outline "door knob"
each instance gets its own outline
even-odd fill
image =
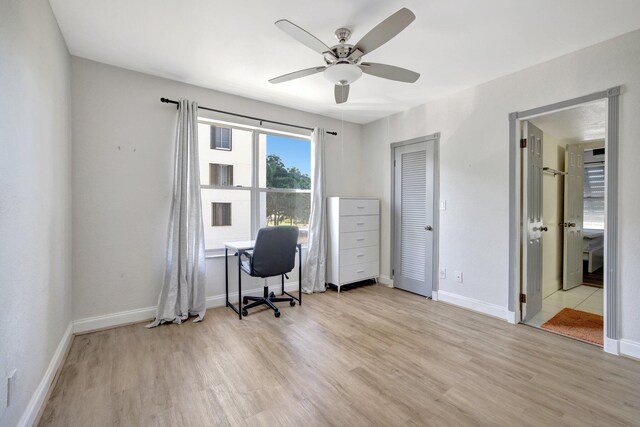
[[[567,225],[569,227],[575,227],[576,225],[576,223],[569,222]]]
[[[548,231],[548,228],[545,226],[541,227],[533,227],[533,231],[546,231],[544,232]]]
[[[432,231],[433,229],[431,225],[428,225],[423,228],[427,231]]]

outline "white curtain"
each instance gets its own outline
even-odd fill
[[[324,149],[325,145],[325,130],[321,128],[315,128],[312,134],[311,143],[311,172],[312,176],[311,205],[309,225],[308,248],[306,255],[303,259],[303,269],[302,288],[304,293],[325,292],[326,260],[327,237],[326,222],[325,173]]]
[[[176,135],[173,193],[169,224],[169,230],[166,257],[166,267],[155,320],[146,327],[154,327],[167,322],[180,323],[191,315],[196,317],[195,322],[203,320],[206,310],[205,291],[204,287],[205,275],[204,235],[202,218],[198,150],[198,124],[197,119],[198,103],[180,99]]]

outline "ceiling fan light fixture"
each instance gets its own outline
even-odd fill
[[[356,65],[348,63],[342,63],[330,66],[323,73],[326,79],[335,85],[346,85],[351,84],[357,80],[362,76],[362,70]]]

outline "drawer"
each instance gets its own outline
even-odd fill
[[[339,223],[340,232],[349,232],[364,231],[379,230],[379,215],[359,215],[357,216],[347,216],[340,219],[340,225]]]
[[[340,267],[340,284],[345,283],[368,279],[378,277],[379,273],[379,264],[376,260],[375,262],[371,262],[346,266]]]
[[[344,233],[340,233],[340,240],[339,249],[348,249],[365,247],[370,246],[378,246],[379,242],[379,233],[376,229],[375,231],[353,232]]]
[[[341,199],[339,208],[340,216],[365,215],[379,215],[379,201],[374,199]]]
[[[379,257],[379,246],[369,246],[361,248],[346,249],[340,250],[340,266],[344,266],[378,261]]]

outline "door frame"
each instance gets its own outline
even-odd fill
[[[605,142],[606,162],[605,178],[606,182],[605,195],[605,215],[604,310],[604,351],[614,354],[619,354],[619,309],[618,256],[618,162],[619,140],[619,99],[621,92],[621,86],[615,86],[606,90],[528,110],[513,112],[508,115],[509,123],[509,260],[508,308],[511,323],[519,323],[521,318],[519,295],[522,284],[521,257],[522,257],[523,229],[521,225],[521,169],[520,128],[521,121],[545,114],[565,110],[579,105],[607,99],[607,125]]]
[[[437,292],[439,288],[439,229],[440,179],[439,156],[439,147],[441,134],[438,132],[432,134],[393,143],[390,144],[390,165],[391,185],[390,208],[390,277],[393,282],[395,268],[394,263],[395,229],[395,170],[394,172],[395,149],[399,147],[425,142],[434,142],[434,191],[433,196],[434,200],[433,207],[433,252],[432,256],[433,260],[432,283],[432,299],[437,301]]]

